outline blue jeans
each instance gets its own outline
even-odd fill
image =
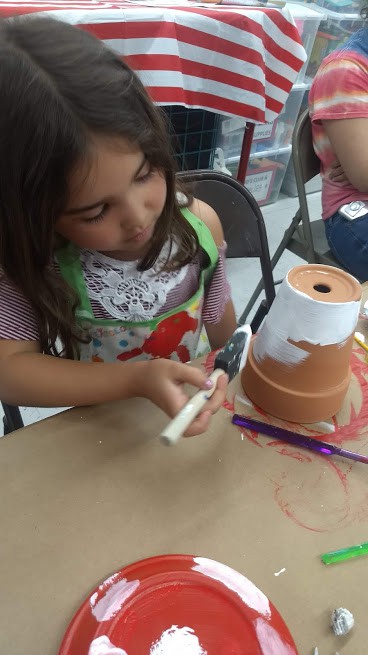
[[[337,212],[325,221],[325,230],[329,246],[336,259],[353,275],[361,282],[368,281],[368,214],[352,221],[349,221]]]

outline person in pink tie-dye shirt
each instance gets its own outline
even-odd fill
[[[345,44],[328,55],[322,62],[312,84],[309,96],[309,108],[312,125],[314,148],[321,161],[322,191],[322,216],[325,221],[326,235],[332,252],[341,264],[361,281],[368,280],[368,28],[364,27],[349,38]],[[351,220],[339,211],[341,207],[359,200],[363,205],[359,214]],[[361,12],[364,18],[368,18],[368,7]]]

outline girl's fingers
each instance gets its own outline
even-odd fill
[[[223,404],[226,398],[226,393],[228,381],[228,376],[225,374],[218,379],[216,389],[206,405],[206,409],[210,409],[213,413],[219,409]]]
[[[201,413],[191,424],[185,432],[183,436],[188,437],[195,436],[204,433],[208,429],[212,415],[211,411],[207,409]]]
[[[185,433],[185,436],[192,436],[203,433],[208,429],[212,415],[218,411],[223,404],[226,398],[226,392],[228,380],[228,376],[225,374],[218,377],[216,390],[206,404],[204,411],[201,412],[191,424]]]
[[[212,385],[208,383],[208,377],[206,373],[200,369],[194,367],[189,364],[185,364],[177,363],[177,381],[180,383],[186,383],[195,386],[199,389],[210,388]]]
[[[200,434],[207,430],[212,416],[222,405],[225,399],[228,380],[228,376],[224,373],[213,383],[209,381],[206,374],[202,371],[188,365],[178,364],[173,370],[173,376],[170,386],[165,390],[169,392],[164,403],[160,403],[161,408],[171,417],[175,418],[183,407],[189,400],[184,391],[182,384],[190,384],[202,390],[209,389],[213,389],[213,384],[216,384],[216,388],[199,413],[189,426],[185,432],[185,436],[192,436]]]

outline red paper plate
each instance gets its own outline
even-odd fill
[[[126,567],[103,582],[82,605],[70,623],[58,655],[297,655],[296,647],[288,629],[279,613],[262,592],[249,580],[228,566],[206,558],[183,555],[164,555],[143,560]]]

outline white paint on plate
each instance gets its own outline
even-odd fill
[[[261,616],[254,621],[257,636],[260,646],[261,652],[267,653],[267,655],[297,655],[295,649],[284,641],[276,630],[266,621]]]
[[[201,646],[198,637],[194,634],[194,630],[189,627],[179,627],[173,624],[170,628],[164,631],[159,639],[152,644],[149,655],[207,655],[207,652]]]
[[[124,578],[117,582],[114,581],[116,574],[100,585],[99,589],[101,591],[106,589],[104,595],[97,600],[99,594],[96,591],[90,598],[90,604],[92,612],[97,621],[102,622],[110,619],[116,615],[126,601],[135,591],[139,585],[139,580],[128,581]],[[112,583],[109,587],[107,582],[111,582],[112,579]]]
[[[271,617],[271,612],[268,598],[248,579],[240,573],[225,565],[207,558],[195,557],[194,560],[195,564],[192,568],[200,573],[218,581],[225,585],[229,589],[238,595],[245,604],[266,617]]]
[[[119,572],[116,572],[114,573],[106,579],[99,585],[99,589],[102,590],[112,586],[113,583],[117,580],[119,576]]]
[[[103,635],[93,640],[88,651],[88,655],[128,655],[125,650],[115,646],[112,644],[107,636]]]

